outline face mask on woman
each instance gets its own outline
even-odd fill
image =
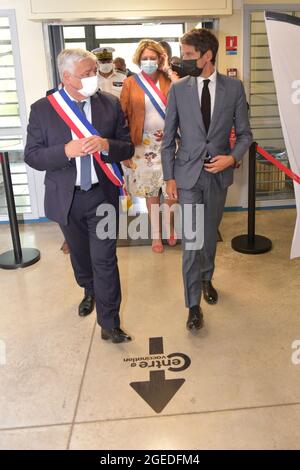
[[[148,59],[146,60],[141,60],[141,64],[140,66],[143,72],[144,72],[149,75],[150,75],[157,71],[158,67],[157,61],[156,60],[152,60]]]

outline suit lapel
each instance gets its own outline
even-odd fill
[[[209,128],[208,135],[213,131],[214,127],[218,121],[220,115],[224,104],[225,92],[225,86],[223,82],[222,77],[219,73],[217,73],[216,82],[216,89],[214,107],[213,113],[210,126]]]
[[[96,94],[91,97],[91,117],[92,125],[97,129],[99,129],[100,122],[101,116],[101,102],[99,97],[98,94]]]
[[[187,83],[188,88],[189,90],[189,94],[190,108],[192,111],[194,115],[195,120],[198,124],[201,130],[205,135],[207,133],[206,132],[203,121],[199,98],[198,89],[198,85],[196,77],[190,77]]]
[[[93,126],[97,129],[99,129],[99,118],[101,115],[101,109],[100,111],[101,105],[100,100],[98,94],[94,94],[90,99],[91,107],[91,122]],[[95,171],[97,172],[99,165],[96,161],[92,156],[92,159]]]
[[[103,137],[102,130],[103,132],[103,123],[106,118],[104,111],[104,107],[101,101],[101,95],[97,93],[91,97],[91,119],[93,127],[98,131],[101,137]],[[103,181],[103,172],[100,166],[97,162],[95,158],[93,158],[93,163],[95,171],[98,177],[99,181]]]

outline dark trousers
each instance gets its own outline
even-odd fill
[[[70,248],[70,255],[75,277],[79,286],[85,289],[85,294],[95,294],[97,314],[97,321],[99,325],[106,329],[108,329],[120,326],[119,312],[121,300],[121,291],[119,275],[116,252],[116,238],[99,239],[96,232],[97,225],[103,217],[95,215],[99,205],[104,203],[109,204],[101,187],[97,186],[87,192],[75,190],[74,197],[69,216],[69,222],[67,226],[60,225],[61,229]],[[117,220],[118,215],[116,211]]]

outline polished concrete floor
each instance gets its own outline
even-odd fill
[[[55,224],[49,223],[21,226],[23,246],[36,246],[42,251],[41,261],[32,267],[15,271],[0,270],[1,299],[0,330],[0,449],[242,449],[300,449],[300,365],[294,364],[292,343],[300,337],[300,260],[289,260],[289,253],[295,219],[295,209],[283,210],[257,211],[257,233],[271,237],[274,246],[272,251],[264,255],[246,256],[231,250],[231,238],[245,231],[247,213],[225,213],[221,227],[223,242],[218,244],[217,268],[213,282],[219,291],[219,303],[215,306],[203,305],[206,326],[194,336],[185,330],[186,313],[182,292],[180,247],[166,249],[162,255],[152,254],[150,247],[120,247],[118,253],[123,290],[122,325],[135,337],[132,343],[117,345],[101,340],[94,313],[82,320],[77,314],[77,306],[83,294],[74,281],[68,257],[59,250],[63,237]],[[154,353],[158,356],[180,353],[187,356],[171,356],[176,368],[191,361],[185,370],[173,371],[152,361]],[[10,249],[9,226],[0,225],[0,252]],[[132,382],[146,382],[142,386],[144,398],[131,386]],[[136,359],[147,357],[139,363]]]

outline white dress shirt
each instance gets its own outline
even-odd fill
[[[211,118],[212,118],[215,101],[216,88],[216,84],[217,72],[216,69],[210,76],[205,78],[201,76],[197,77],[198,91],[199,98],[200,104],[201,106],[201,100],[204,80],[208,80],[209,79],[210,81],[208,85],[209,90],[211,99]]]
[[[88,121],[91,122],[92,117],[91,116],[91,102],[90,97],[89,97],[84,100],[81,100],[86,103],[84,107],[84,112]],[[84,157],[76,157],[75,160],[76,164],[77,174],[75,185],[80,187],[81,171],[81,158],[86,158]],[[98,179],[94,166],[94,159],[91,155],[91,180],[92,184],[98,183]],[[71,130],[72,134],[72,139],[77,141],[78,137]],[[77,101],[69,95],[65,89],[66,93],[72,101]]]

